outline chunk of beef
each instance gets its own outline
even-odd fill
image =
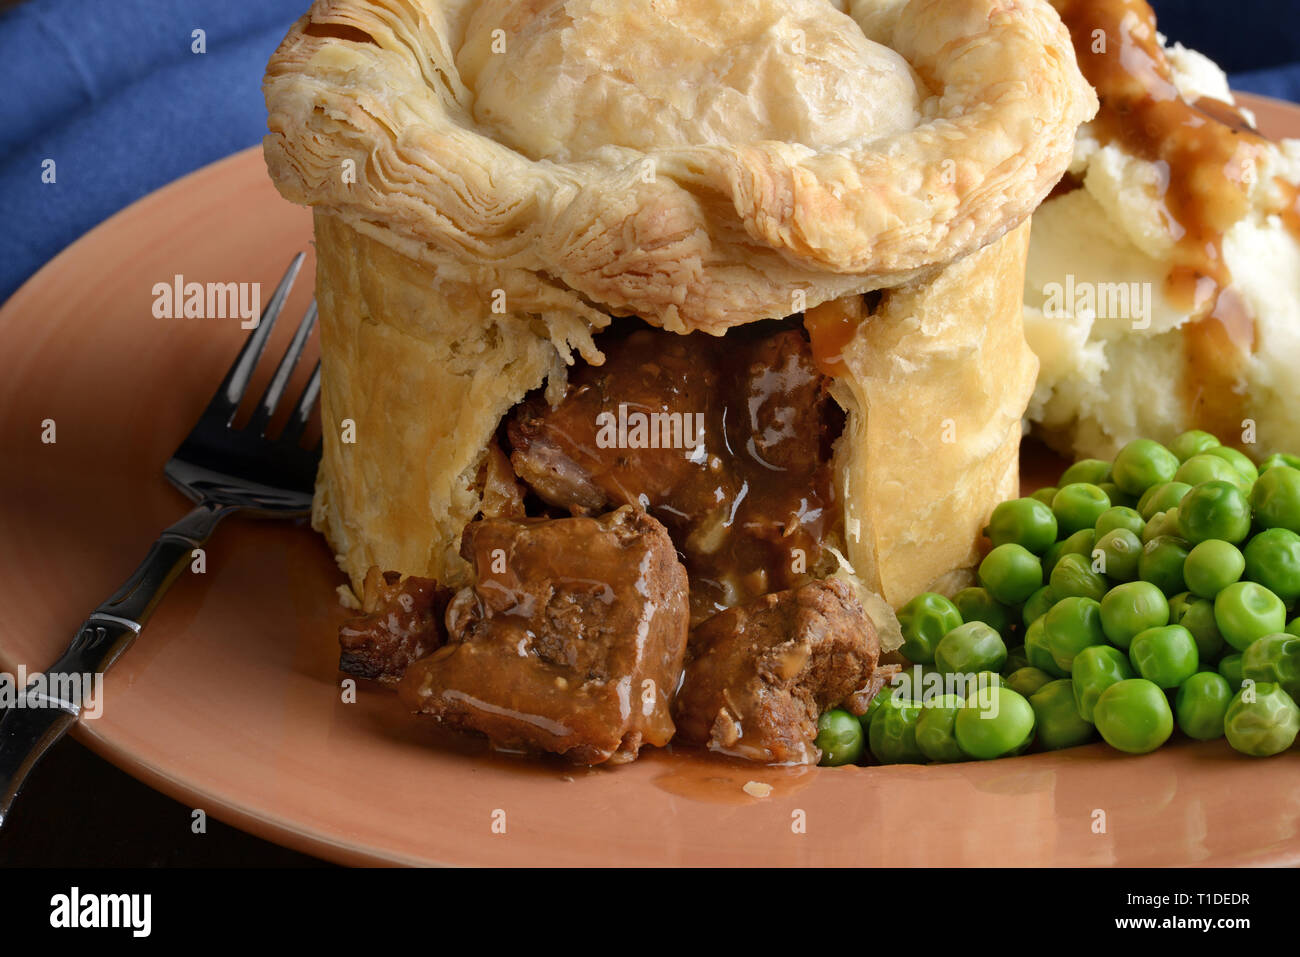
[[[766,595],[743,606],[727,609],[697,626],[692,634],[684,681],[676,699],[675,712],[679,741],[707,746],[710,750],[771,764],[814,764],[821,756],[815,742],[819,713],[870,687],[881,650],[876,632],[848,585],[837,579],[810,582],[794,589]]]
[[[445,641],[443,616],[452,592],[430,579],[411,576],[404,579],[396,572],[382,572],[377,566],[370,568],[363,583],[362,616],[345,621],[339,628],[340,670],[349,675],[377,680],[386,684],[396,684],[410,663],[431,653]]]
[[[732,442],[744,448],[751,462],[768,471],[807,474],[829,455],[830,450],[825,440],[828,426],[826,409],[830,382],[816,367],[808,342],[795,330],[785,330],[747,343],[735,355],[736,375],[727,377],[737,385],[738,401],[734,402],[740,412],[729,426]]]
[[[481,512],[483,518],[522,518],[526,515],[523,492],[512,469],[510,461],[496,442],[492,440],[489,444],[480,472],[479,481],[481,488]]]
[[[535,408],[546,403],[540,400],[529,400],[509,426],[509,432],[517,450],[512,457],[511,463],[515,471],[544,502],[569,509],[573,514],[587,514],[601,509],[607,501],[605,492],[597,486],[588,469],[576,461],[547,433],[551,432],[544,414]]]
[[[433,716],[448,726],[482,732],[500,748],[550,750],[580,764],[633,760],[642,744],[665,745],[673,735],[670,705],[680,679],[689,626],[686,573],[663,526],[643,511],[626,506],[598,518],[485,520],[469,524],[462,539],[462,555],[473,564],[477,583],[458,592],[446,612],[450,643],[408,669],[399,691],[413,709]]]
[[[564,400],[552,410],[539,395],[523,403],[509,424],[508,435],[514,450],[511,460],[517,474],[546,502],[582,515],[611,505],[638,504],[647,507],[668,504],[689,476],[707,471],[701,453],[683,448],[689,423],[683,417],[705,412],[716,382],[716,372],[698,357],[699,343],[679,335],[646,329],[609,342],[604,365],[580,367],[572,377]],[[624,422],[631,413],[645,416],[647,424],[640,435],[629,431],[629,442],[609,444],[602,440],[603,413],[618,423],[622,406]]]
[[[508,426],[514,471],[545,501],[579,515],[623,504],[638,504],[664,523],[681,552],[690,576],[694,622],[760,594],[804,583],[825,559],[823,541],[841,520],[828,460],[843,419],[829,397],[829,379],[818,370],[808,342],[797,329],[769,328],[762,332],[739,331],[723,338],[641,329],[622,337],[602,338],[605,364],[575,369],[563,400],[553,409],[537,396],[520,405]],[[612,421],[629,425],[612,445],[601,426]],[[651,426],[638,434],[634,417],[648,417]]]

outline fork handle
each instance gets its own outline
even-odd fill
[[[191,560],[192,551],[205,543],[221,519],[235,509],[229,506],[202,503],[162,533],[127,582],[87,617],[61,658],[16,694],[17,701],[0,716],[0,827],[4,823],[13,802],[28,775],[43,756],[77,721],[90,688],[133,641],[165,592]],[[52,694],[50,689],[57,689],[64,694]]]

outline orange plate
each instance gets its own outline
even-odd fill
[[[206,574],[184,574],[140,639],[106,677],[104,715],[74,732],[91,748],[155,788],[262,837],[347,863],[745,865],[1129,864],[1134,865],[1281,863],[1300,860],[1300,764],[1293,753],[1263,762],[1237,756],[1224,743],[1174,744],[1146,757],[1127,757],[1100,745],[987,763],[828,769],[772,769],[653,749],[633,766],[601,771],[487,755],[476,743],[440,741],[431,725],[405,714],[389,694],[364,687],[355,705],[339,700],[334,589],[342,581],[322,540],[304,527],[236,520],[223,527],[208,547]],[[184,512],[186,503],[164,480],[160,469],[203,405],[245,335],[235,320],[155,319],[151,287],[178,274],[197,281],[261,281],[267,294],[294,250],[309,246],[310,214],[281,201],[269,183],[258,150],[249,150],[197,172],[125,209],[66,250],[21,289],[0,312],[0,415],[5,463],[0,473],[0,603],[9,626],[0,638],[0,665],[39,668],[55,659],[85,614],[124,580],[160,529]],[[1300,108],[1252,100],[1270,132],[1300,134]],[[57,422],[56,444],[39,441],[44,419]],[[750,780],[773,786],[766,798],[742,790]],[[303,282],[289,309],[299,313],[309,294]]]

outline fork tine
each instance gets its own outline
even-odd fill
[[[262,435],[279,402],[305,346],[317,318],[317,303],[313,300],[298,327],[291,341],[246,428],[258,435]]]
[[[204,415],[220,415],[227,425],[232,420],[263,351],[305,258],[305,253],[299,252],[293,259],[269,300],[257,326],[250,335],[208,407]]]
[[[277,441],[297,444],[310,419],[312,411],[316,404],[320,389],[320,364],[318,360],[309,380],[303,390],[295,408]]]

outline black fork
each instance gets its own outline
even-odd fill
[[[319,397],[320,371],[318,363],[280,434],[271,439],[265,432],[315,325],[316,304],[310,305],[248,423],[240,430],[231,425],[305,257],[299,252],[280,281],[257,324],[205,411],[163,469],[167,478],[197,504],[193,510],[161,534],[141,564],[121,588],[90,614],[61,658],[16,695],[17,701],[0,716],[0,826],[28,774],[42,757],[79,719],[102,675],[132,643],[166,591],[225,516],[238,512],[263,517],[295,518],[308,514],[321,445],[305,450],[299,444]]]

